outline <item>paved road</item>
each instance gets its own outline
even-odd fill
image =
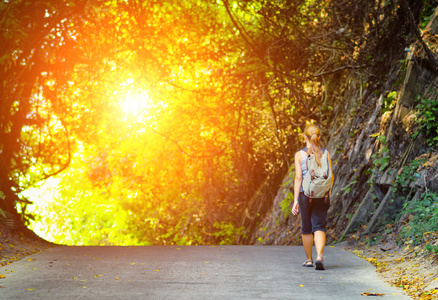
[[[384,293],[384,296],[370,298],[395,299],[412,299],[404,295],[402,291],[385,284],[376,274],[374,266],[339,247],[326,247],[325,271],[317,271],[312,268],[302,267],[303,255],[303,247],[273,246],[193,246],[189,247],[167,246],[133,247],[72,247],[60,246],[25,258],[21,260],[0,268],[0,273],[7,277],[0,280],[0,299],[126,299],[293,299],[306,300],[367,299],[361,293]]]

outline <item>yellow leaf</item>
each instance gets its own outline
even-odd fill
[[[369,293],[365,292],[360,295],[367,296],[382,296],[386,294],[373,293]]]
[[[30,258],[26,261],[33,261],[35,259]]]
[[[131,265],[135,265],[137,263],[131,263]]]
[[[2,279],[6,278],[5,275],[1,274],[0,275],[0,279]]]
[[[119,278],[117,277],[114,279],[119,280]]]
[[[205,261],[206,264],[210,263],[208,262],[210,261]]]
[[[304,287],[304,285],[299,285],[299,287]]]
[[[158,272],[160,270],[157,269],[154,271]]]
[[[34,288],[28,288],[26,289],[30,291],[35,290]]]

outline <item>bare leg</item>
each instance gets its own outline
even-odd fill
[[[314,234],[315,247],[317,254],[317,260],[322,260],[326,241],[326,236],[325,232],[321,231],[315,231]]]
[[[315,270],[325,270],[323,262],[323,253],[325,245],[326,240],[326,236],[325,232],[321,231],[315,231],[314,234],[315,246],[317,254],[317,259],[315,264],[316,266]]]
[[[312,257],[312,253],[313,241],[314,239],[313,234],[302,234],[302,237],[304,249],[306,254],[307,260],[313,260]]]

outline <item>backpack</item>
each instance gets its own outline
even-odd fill
[[[311,202],[313,198],[325,198],[326,202],[332,185],[332,172],[330,167],[330,163],[325,149],[322,149],[323,153],[321,160],[321,166],[318,165],[314,154],[308,155],[306,163],[308,171],[304,177],[302,185],[304,193],[310,199],[309,201]],[[301,150],[306,152],[307,148]]]

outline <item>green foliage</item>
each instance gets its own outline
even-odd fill
[[[291,204],[292,204],[294,200],[293,193],[288,193],[287,192],[286,197],[284,197],[280,204],[281,206],[281,210],[284,214],[285,219],[291,212]]]
[[[386,138],[384,135],[377,136],[377,140],[381,142],[384,146],[376,153],[372,156],[373,160],[374,167],[377,168],[379,172],[381,172],[387,168],[390,162],[389,150],[386,145],[387,145]]]
[[[429,146],[434,146],[438,145],[438,101],[436,100],[425,99],[421,99],[417,105],[415,110],[417,115],[416,122],[419,126],[418,130],[424,132],[426,135],[426,141]],[[415,132],[411,137],[415,139],[418,136],[419,132]]]
[[[346,186],[342,188],[345,194],[347,194],[351,192],[352,187],[356,184],[358,180],[358,176],[355,176]]]
[[[389,111],[390,111],[394,108],[396,101],[395,101],[397,97],[397,92],[395,91],[391,91],[384,100],[384,106],[381,111],[382,113],[383,114]]]
[[[434,232],[438,230],[438,195],[434,193],[430,193],[426,191],[419,198],[406,203],[404,207],[403,214],[408,214],[409,216],[407,224],[400,229],[400,237],[405,241],[413,241],[414,244],[419,244],[423,242],[423,235],[428,232]]]
[[[422,0],[423,4],[423,9],[420,15],[420,24],[419,24],[421,29],[424,30],[427,25],[429,22],[436,8],[436,3],[435,1],[427,0]]]
[[[397,192],[401,193],[406,192],[409,186],[409,184],[419,176],[417,173],[418,168],[427,160],[423,159],[418,159],[420,160],[415,160],[411,161],[408,165],[403,166],[402,171],[398,175],[396,178],[392,188],[394,193],[398,193]]]
[[[291,212],[291,203],[292,205],[294,199],[293,194],[293,192],[289,192],[288,188],[287,191],[285,188],[284,192],[284,196],[282,201],[280,202],[281,210],[284,214],[284,218],[286,218]],[[285,182],[283,186],[290,186],[292,180],[295,180],[292,178],[295,178],[294,165],[292,165],[289,170],[290,176],[290,180],[286,182]]]
[[[220,231],[218,231],[213,233],[213,236],[217,238],[219,240],[219,244],[222,245],[231,245],[236,243],[238,237],[244,235],[244,227],[237,228],[233,225],[234,224],[221,222],[222,223],[215,222],[214,227]]]
[[[390,161],[389,150],[386,145],[387,144],[386,139],[386,137],[380,133],[376,133],[376,134],[371,135],[371,137],[377,137],[377,140],[381,142],[383,146],[379,149],[379,151],[371,156],[373,164],[372,168],[365,172],[372,175],[370,177],[367,182],[372,188],[375,178],[379,172],[380,172],[384,171],[389,165]]]
[[[426,246],[426,250],[433,253],[438,256],[438,245],[434,245],[428,244]]]

